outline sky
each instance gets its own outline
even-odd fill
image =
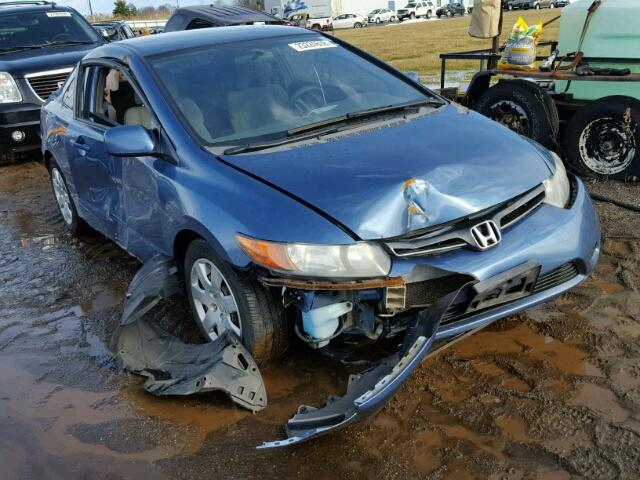
[[[86,15],[89,14],[89,0],[53,0],[62,5],[69,6],[77,10],[81,13]],[[111,13],[114,6],[114,0],[91,0],[91,4],[93,9],[94,14],[101,13]],[[176,0],[127,0],[132,2],[138,9],[148,6],[158,6],[167,3],[175,5]],[[210,0],[206,2],[203,0],[178,0],[181,5],[192,5],[210,3],[212,2]]]

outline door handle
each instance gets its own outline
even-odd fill
[[[72,142],[75,147],[79,150],[86,152],[90,150],[91,148],[90,146],[86,144],[84,138],[82,137],[78,137],[78,139]]]

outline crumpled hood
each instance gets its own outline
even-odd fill
[[[100,45],[100,43],[85,45],[74,45],[26,50],[14,53],[10,53],[0,56],[0,71],[6,71],[16,78],[24,77],[24,75],[29,73],[73,67],[90,51]]]
[[[479,211],[514,197],[538,185],[551,174],[551,160],[528,141],[496,123],[462,107],[452,104],[412,121],[399,123],[385,128],[372,128],[364,132],[344,132],[339,139],[334,137],[310,146],[251,154],[222,156],[225,161],[265,180],[313,205],[344,225],[362,239],[388,238],[405,234],[410,231],[444,223]]]

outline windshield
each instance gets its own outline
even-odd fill
[[[411,85],[326,38],[318,36],[293,36],[208,46],[196,50],[172,52],[150,59],[159,80],[188,124],[204,143],[210,145],[237,145],[281,138],[292,130],[319,123],[355,112],[428,99],[425,94]]]
[[[380,10],[378,9],[373,10],[371,13],[370,11],[370,15],[374,15],[380,12]]]
[[[99,38],[97,34],[90,25],[73,12],[52,10],[48,11],[0,15],[0,50],[8,50],[12,48],[41,46],[53,43],[79,42],[93,43],[98,42]]]
[[[410,3],[406,5],[405,8],[415,8],[416,6],[416,4],[414,3]]]

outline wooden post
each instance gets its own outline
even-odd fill
[[[498,35],[492,39],[492,55],[499,54],[500,42],[500,38],[502,30],[503,22],[503,13],[504,11],[501,4],[500,9],[500,15],[499,20]],[[488,63],[488,69],[495,69],[497,66],[497,59],[492,57]]]

